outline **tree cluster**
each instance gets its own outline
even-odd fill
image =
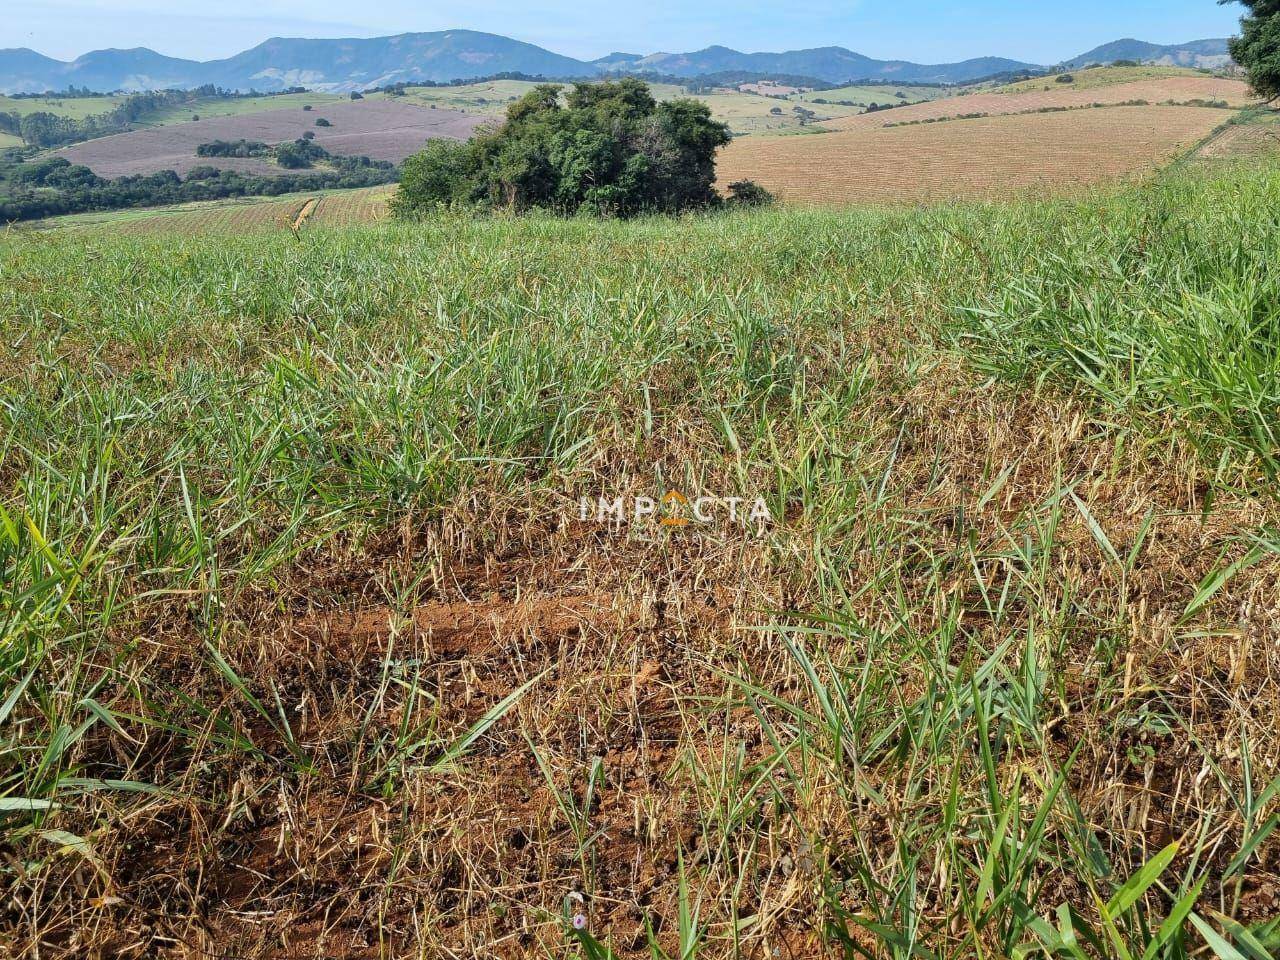
[[[312,168],[316,162],[332,159],[330,154],[311,138],[304,137],[295,141],[278,144],[274,149],[275,159],[281,167],[294,170]]]
[[[198,157],[219,158],[252,158],[270,156],[271,148],[266,142],[241,139],[237,141],[213,141],[198,145],[195,152]]]
[[[515,210],[543,209],[563,214],[580,212],[623,217],[649,212],[671,213],[713,207],[722,202],[715,188],[715,152],[730,141],[729,128],[713,119],[706,104],[688,99],[657,103],[645,82],[629,78],[614,82],[578,83],[566,92],[560,85],[539,85],[509,107],[504,125],[477,135],[465,143],[437,139],[406,163],[394,210],[402,216],[450,205]]]
[[[334,156],[316,142],[313,133],[307,132],[298,140],[279,144],[273,147],[262,141],[213,141],[198,145],[196,149],[196,156],[206,158],[274,158],[281,167],[294,170],[311,168],[318,162],[324,162],[340,170],[375,169],[386,171],[394,169],[394,164],[386,161],[374,161],[366,156]]]

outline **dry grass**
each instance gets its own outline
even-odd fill
[[[806,837],[821,837],[834,851],[867,837],[880,870],[894,869],[893,841],[941,815],[913,793],[909,771],[869,773],[889,807],[868,807],[816,771],[808,796],[781,782],[758,797],[748,785],[768,766],[769,744],[728,676],[738,675],[782,698],[796,697],[803,684],[766,611],[813,609],[825,593],[788,561],[811,548],[803,522],[769,537],[632,535],[572,521],[573,506],[553,498],[520,505],[479,491],[437,520],[396,530],[373,547],[304,562],[268,595],[252,595],[224,608],[223,650],[255,689],[284,691],[294,734],[321,775],[277,781],[271,761],[239,762],[199,781],[227,798],[214,809],[178,796],[135,803],[102,842],[102,877],[67,856],[31,877],[12,901],[19,929],[40,930],[49,957],[92,948],[112,956],[335,958],[429,956],[542,957],[563,950],[562,899],[573,890],[586,894],[591,930],[624,957],[649,956],[644,925],[658,919],[658,942],[675,956],[680,847],[696,868],[704,921],[721,942],[703,955],[813,958],[826,955],[811,901],[822,872]],[[997,557],[1025,530],[1049,522],[1056,490],[1075,488],[1094,522],[1126,546],[1146,517],[1155,517],[1140,569],[1126,580],[1110,568],[1081,511],[1063,516],[1042,602],[1081,605],[1091,622],[1128,624],[1103,647],[1083,622],[1057,652],[1062,700],[1046,705],[1047,754],[1061,763],[1081,743],[1070,783],[1086,823],[1105,824],[1104,845],[1141,861],[1223,806],[1222,786],[1198,776],[1208,749],[1234,780],[1241,768],[1212,745],[1248,736],[1257,770],[1275,772],[1280,755],[1271,720],[1280,708],[1280,560],[1255,566],[1217,599],[1210,622],[1239,622],[1229,637],[1176,629],[1189,592],[1214,568],[1223,538],[1267,519],[1259,503],[1229,498],[1203,518],[1196,458],[1175,446],[1157,458],[1094,424],[1081,406],[985,388],[953,368],[902,394],[892,415],[912,436],[905,457],[896,431],[885,431],[860,454],[879,464],[896,458],[889,500],[843,530],[850,543],[872,540],[887,522],[916,528],[896,549],[951,570],[939,584],[928,567],[900,585],[914,604],[935,592],[962,602],[970,655],[1037,627],[1032,611],[992,623],[982,595],[1012,582]],[[382,797],[349,773],[350,732],[368,724],[394,731],[408,706],[386,693],[387,664],[411,665],[439,699],[432,724],[459,732],[528,681],[537,685],[463,769],[400,774]],[[883,576],[885,557],[859,550],[839,578],[851,596],[840,617],[878,630],[931,632],[929,604],[905,612],[892,594],[859,588]],[[182,628],[177,605],[151,609],[144,661],[133,665],[212,702],[218,693],[181,680],[199,637]],[[1249,880],[1242,918],[1264,921],[1280,904],[1278,851],[1270,844]],[[936,682],[928,660],[904,659],[895,670],[896,694],[909,703]],[[828,653],[851,666],[886,655],[877,640],[831,638]],[[695,435],[641,452],[676,469],[713,437]],[[1170,701],[1191,724],[1181,732],[1106,719],[1144,717]],[[960,517],[983,566],[967,571],[953,525],[915,519]],[[243,714],[255,745],[270,755],[284,749],[270,725]],[[628,463],[598,464],[616,490],[645,488]],[[134,729],[159,755],[132,774],[156,778],[165,771],[163,738]],[[1067,875],[1052,878],[1048,899],[1081,895]],[[991,476],[1012,477],[995,502],[978,503]],[[749,838],[735,839],[734,805],[748,805]],[[1215,837],[1224,865],[1239,828]],[[887,356],[878,376],[911,375]],[[733,918],[754,918],[729,949]]]
[[[226,234],[281,231],[300,226],[350,226],[378,221],[389,216],[388,203],[395,189],[393,185],[313,194],[295,194],[277,198],[251,198],[181,205],[169,207],[66,216],[41,223],[43,229],[90,229],[124,236]],[[299,225],[298,218],[312,199],[318,201]]]
[[[390,185],[359,190],[337,192],[324,195],[311,220],[313,224],[321,226],[351,226],[375,222],[389,217],[389,202],[397,187]]]
[[[836,204],[855,202],[913,202],[951,198],[1007,197],[1044,190],[1059,191],[1148,173],[1197,143],[1229,116],[1218,109],[1182,107],[1119,108],[987,118],[884,129],[869,124],[852,131],[805,137],[771,139],[743,138],[732,143],[721,155],[719,169],[721,182],[752,178],[791,203]]]
[[[1092,67],[1070,71],[1071,83],[1057,83],[1057,76],[1039,77],[1000,86],[995,91],[1002,93],[1022,93],[1052,89],[1080,89],[1099,88],[1121,83],[1172,78],[1214,79],[1193,68],[1148,64],[1120,67],[1112,66]]]
[[[222,201],[84,217],[53,221],[55,225],[94,228],[125,236],[138,236],[162,233],[175,235],[248,233],[288,229],[297,219],[309,200],[308,196],[299,194],[278,198],[258,198],[230,201]]]

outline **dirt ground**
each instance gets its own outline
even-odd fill
[[[776,635],[758,629],[813,602],[805,565],[788,560],[807,532],[796,528],[777,538],[687,530],[641,535],[576,519],[572,504],[551,499],[512,505],[477,494],[442,518],[407,523],[377,542],[306,557],[272,590],[243,595],[228,612],[236,668],[259,697],[273,689],[313,772],[296,774],[278,724],[252,712],[192,663],[200,642],[181,603],[158,604],[136,631],[148,675],[164,677],[187,698],[216,702],[236,719],[237,733],[209,720],[190,766],[187,742],[160,731],[127,727],[141,748],[133,776],[159,783],[186,767],[183,795],[108,801],[99,863],[67,857],[29,878],[8,908],[8,928],[39,932],[23,956],[221,958],[544,957],[565,955],[564,899],[579,893],[591,928],[624,956],[648,956],[646,925],[672,950],[682,859],[701,878],[696,891],[721,932],[727,915],[753,918],[736,947],[744,957],[827,957],[813,911],[817,866],[806,833],[839,847],[861,835],[892,859],[895,834],[914,816],[900,773],[866,770],[892,805],[865,811],[825,783],[803,802],[781,781],[750,809],[750,841],[724,826],[722,805],[745,801],[717,779],[767,760],[774,749],[729,677],[748,675],[784,700],[801,696],[803,682]],[[1210,519],[1200,514],[1195,468],[1176,451],[1159,464],[1094,432],[1071,403],[1035,408],[968,383],[957,391],[943,381],[920,389],[900,413],[912,439],[896,451],[902,509],[967,519],[922,527],[922,546],[945,555],[964,521],[977,542],[1001,543],[1005,524],[1069,480],[1119,543],[1151,508],[1159,513],[1142,570],[1121,584],[1081,515],[1068,519],[1053,560],[1055,589],[1076,593],[1100,623],[1124,603],[1133,629],[1121,642],[1122,704],[1145,702],[1157,688],[1181,704],[1205,744],[1244,725],[1254,732],[1259,765],[1277,762],[1267,731],[1280,705],[1280,563],[1265,562],[1229,586],[1212,613],[1239,623],[1234,634],[1176,636],[1171,625],[1192,586],[1213,562],[1217,533],[1261,519],[1256,503],[1221,500]],[[1084,623],[1063,669],[1066,699],[1053,709],[1051,749],[1057,757],[1084,743],[1071,785],[1088,822],[1104,824],[1117,846],[1159,847],[1223,801],[1186,736],[1134,733],[1129,744],[1111,741],[1093,699],[1102,681]],[[526,696],[458,762],[399,763],[396,745],[429,730],[463,731],[528,684]],[[1243,887],[1246,916],[1280,909],[1280,850],[1268,843]],[[1009,465],[1013,478],[992,511],[972,510],[987,464]],[[972,580],[960,565],[948,590],[971,595],[970,629],[979,648],[989,630]],[[851,586],[869,582],[884,558],[858,550],[846,574]],[[854,604],[867,623],[887,622],[887,598],[868,592]],[[919,664],[903,658],[897,683],[906,701],[924,686]],[[1156,744],[1146,768],[1124,761],[1126,748]],[[870,655],[852,638],[841,655],[856,668]],[[929,588],[908,578],[900,589],[922,599]],[[1050,892],[1079,897],[1080,892],[1047,877]],[[946,483],[930,488],[941,449]],[[215,807],[198,798],[230,797]]]

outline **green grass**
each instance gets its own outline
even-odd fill
[[[287,230],[290,219],[286,214],[307,198],[364,194],[370,190],[395,189],[391,187],[313,190],[267,197],[244,197],[152,207],[71,214],[31,223],[19,228],[41,231],[93,228],[109,232],[123,225],[141,225],[159,232],[170,230],[178,234],[223,231]]]
[[[0,149],[11,147],[22,146],[24,141],[20,138],[4,132],[0,132]]]
[[[1073,263],[1048,244],[1026,255],[1027,280],[966,310],[977,368],[1016,378],[1059,377],[1083,384],[1118,410],[1139,405],[1167,418],[1195,424],[1194,438],[1207,458],[1248,463],[1275,477],[1280,469],[1279,367],[1280,317],[1272,308],[1277,291],[1256,262],[1252,244],[1266,244],[1274,198],[1265,193],[1247,193],[1222,203],[1232,212],[1231,229],[1210,246],[1188,212],[1200,197],[1204,180],[1158,192],[1132,216],[1123,242],[1103,245],[1100,259]]]
[[[9,900],[26,906],[2,923],[15,944],[103,939],[129,929],[141,957],[197,926],[240,955],[265,955],[289,916],[328,916],[388,955],[472,955],[521,937],[530,956],[755,957],[783,937],[802,955],[857,957],[1271,957],[1280,947],[1260,890],[1275,879],[1280,749],[1274,729],[1277,413],[1280,402],[1280,167],[1175,173],[1149,185],[1074,201],[835,211],[786,210],[624,223],[459,217],[290,236],[124,238],[85,233],[0,236],[0,572],[0,811],[14,857],[0,870]],[[767,529],[603,527],[577,521],[577,498],[676,490],[765,498],[778,522]],[[314,626],[311,615],[371,609],[384,641]],[[564,604],[591,602],[613,612],[578,629],[558,625]],[[332,957],[339,948],[299,925],[289,939]]]
[[[120,95],[80,98],[13,98],[0,95],[0,112],[24,115],[37,112],[47,112],[77,120],[82,120],[88,117],[108,113],[126,98]]]

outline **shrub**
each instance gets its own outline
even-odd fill
[[[729,184],[728,189],[729,195],[728,202],[731,206],[750,207],[760,207],[772,205],[775,201],[774,195],[769,191],[752,180],[741,180]]]
[[[287,169],[307,169],[312,167],[315,161],[329,158],[328,152],[312,140],[300,138],[296,141],[277,145],[275,149],[275,156],[278,164]]]
[[[326,119],[322,117],[316,119],[315,126],[325,128],[332,126],[331,122]]]
[[[1067,73],[1056,76],[1055,83],[1064,84],[1073,83],[1075,80],[1074,75]]]

